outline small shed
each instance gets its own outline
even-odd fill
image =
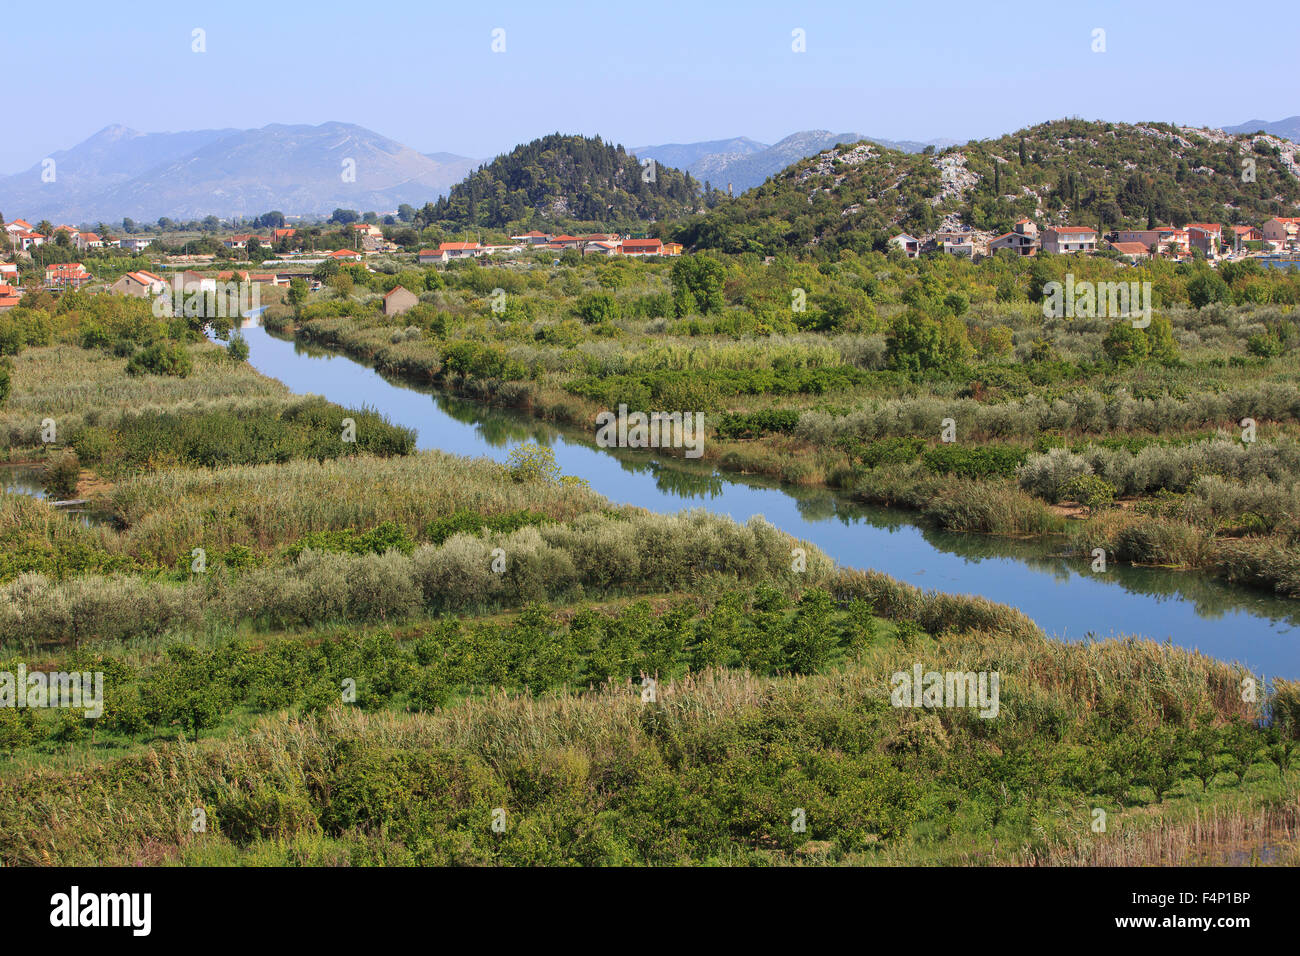
[[[399,285],[395,287],[384,296],[384,316],[391,316],[403,314],[418,304],[418,296]]]

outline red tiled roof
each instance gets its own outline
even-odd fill
[[[455,251],[476,250],[482,247],[476,242],[442,242],[439,247],[439,252],[448,251]]]
[[[60,264],[51,264],[46,267],[46,271],[47,277],[54,277],[58,278],[67,277],[79,277],[83,275],[89,275],[81,263],[64,263]]]
[[[1138,242],[1117,242],[1111,244],[1111,247],[1120,253],[1132,255],[1143,255],[1149,253],[1149,249],[1145,244]]]
[[[146,271],[141,270],[139,271],[126,273],[126,276],[143,285],[152,285],[157,283],[164,282],[163,278]]]

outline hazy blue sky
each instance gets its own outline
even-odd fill
[[[339,120],[364,125],[417,149],[487,157],[550,131],[596,133],[627,146],[746,136],[770,142],[803,128],[855,131],[892,139],[978,138],[1061,116],[1221,125],[1300,114],[1300,91],[1294,81],[1300,26],[1300,4],[1102,2],[808,2],[633,0],[451,3],[403,0],[296,3],[236,0],[201,5],[133,0],[125,4],[74,0],[56,5],[11,2],[4,5],[5,67],[14,112],[0,147],[0,172],[17,172],[115,122],[150,132]],[[206,30],[206,53],[192,53],[192,29]],[[492,53],[492,29],[505,29],[506,52]],[[792,52],[792,29],[806,31],[806,53]],[[1094,27],[1105,29],[1106,53],[1092,53]]]

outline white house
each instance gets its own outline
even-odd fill
[[[142,253],[148,246],[157,241],[157,237],[123,237],[118,240],[118,246],[127,251],[133,253]]]
[[[890,238],[889,242],[901,250],[909,258],[915,258],[920,255],[921,241],[915,237],[905,233],[900,233]]]

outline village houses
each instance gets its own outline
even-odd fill
[[[44,281],[45,288],[62,290],[79,288],[91,281],[93,277],[84,267],[81,263],[71,263],[69,264],[52,264],[46,267]]]
[[[1014,224],[1012,231],[997,237],[989,242],[989,254],[994,254],[1000,250],[1007,249],[1021,256],[1035,256],[1039,249],[1038,230],[1036,224],[1026,218],[1022,218]]]

